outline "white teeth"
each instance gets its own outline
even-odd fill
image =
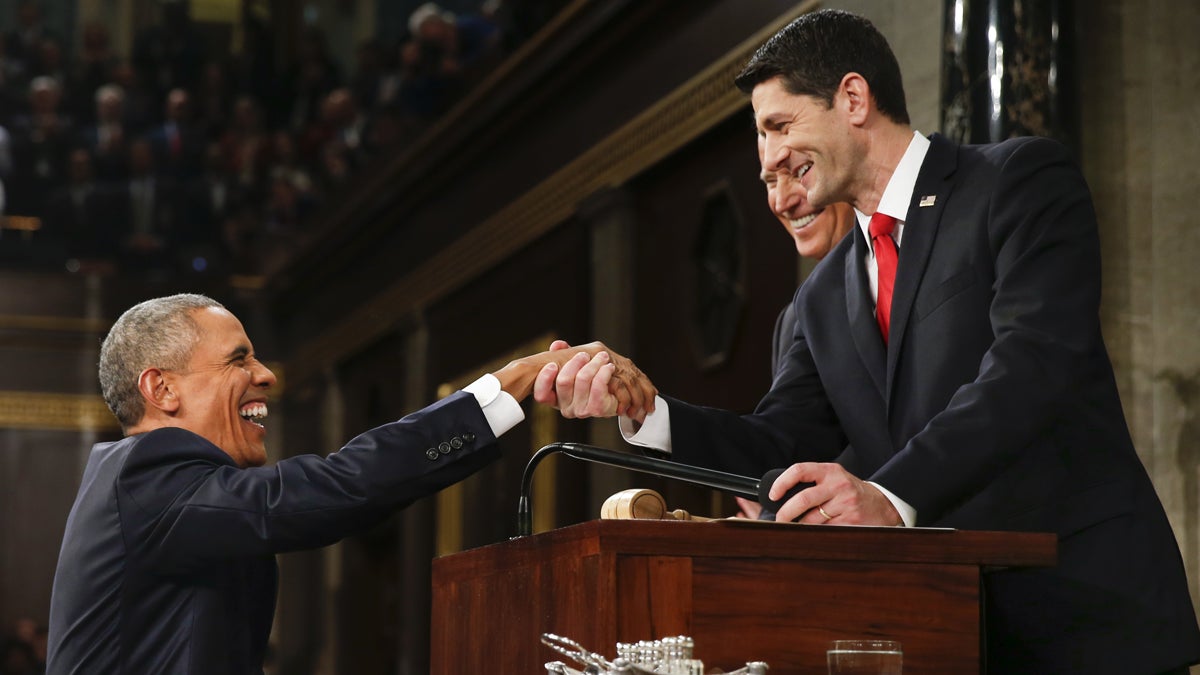
[[[809,163],[800,168],[797,174],[797,177],[801,178],[812,168],[812,164]]]
[[[260,420],[265,419],[268,415],[268,410],[266,405],[261,403],[257,403],[243,407],[238,411],[240,416],[250,421],[256,422]]]
[[[790,225],[794,231],[799,231],[807,226],[816,219],[818,213],[813,213],[798,219],[790,219]]]

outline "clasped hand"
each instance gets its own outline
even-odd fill
[[[598,341],[575,348],[582,350],[561,365],[551,362],[542,367],[534,382],[533,396],[537,402],[557,408],[565,418],[611,417],[617,415],[625,415],[640,423],[654,408],[657,390],[649,379],[631,360],[618,354]],[[571,348],[565,341],[557,340],[550,345],[550,352]]]

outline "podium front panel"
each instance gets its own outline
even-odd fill
[[[980,579],[984,565],[1053,565],[1057,546],[1053,535],[817,526],[765,528],[662,521],[594,521],[434,560],[431,662],[434,673],[543,673],[546,661],[567,660],[540,643],[541,633],[561,634],[611,658],[616,644],[685,634],[694,638],[696,654],[708,668],[736,669],[749,660],[767,661],[773,674],[825,672],[825,648],[833,639],[870,638],[899,640],[903,644],[906,675],[960,675],[980,672]]]

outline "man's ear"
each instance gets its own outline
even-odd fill
[[[141,372],[138,379],[138,389],[147,405],[168,413],[172,413],[178,410],[180,404],[177,392],[162,369],[154,368],[148,368]]]
[[[842,106],[850,122],[856,126],[860,126],[866,123],[869,113],[873,107],[873,100],[869,85],[863,76],[855,72],[849,72],[842,78],[836,96],[838,105]]]

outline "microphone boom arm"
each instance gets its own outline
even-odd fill
[[[533,471],[543,458],[553,453],[560,452],[575,458],[692,483],[757,500],[760,481],[757,479],[689,465],[582,444],[566,442],[555,442],[541,448],[531,457],[523,473],[518,507],[517,538],[531,534],[531,517],[529,497]]]

